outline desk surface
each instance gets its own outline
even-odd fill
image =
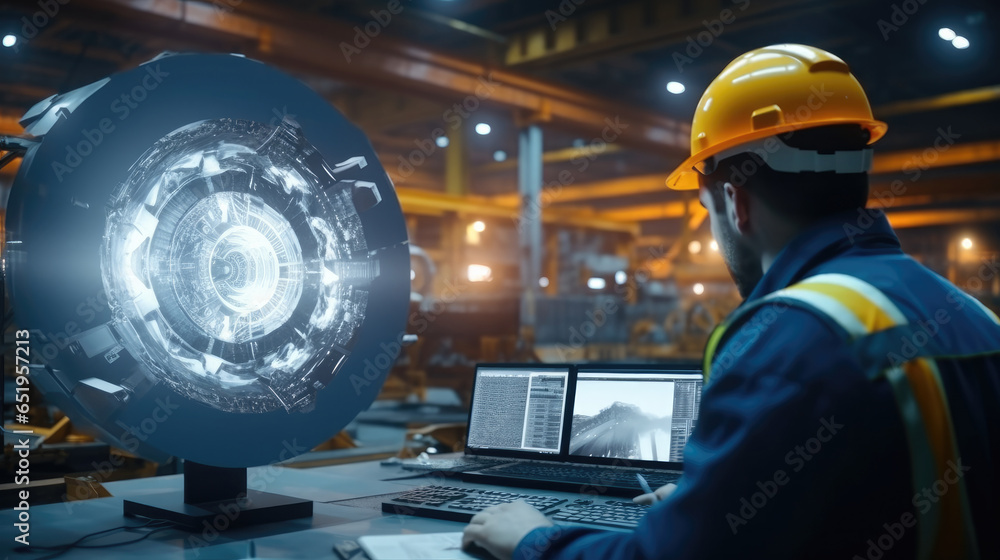
[[[414,486],[441,484],[472,488],[496,488],[485,485],[465,483],[460,480],[423,477],[410,479],[414,474],[397,466],[383,466],[374,461],[308,469],[298,469],[270,466],[248,469],[249,488],[315,501],[313,518],[229,530],[220,534],[211,529],[193,533],[174,529],[159,532],[138,543],[96,550],[74,549],[58,557],[67,559],[94,558],[233,560],[248,558],[252,539],[258,558],[339,558],[332,549],[335,544],[367,535],[461,531],[464,523],[386,514],[380,511],[377,498],[361,503],[358,499],[404,491]],[[30,543],[34,545],[57,545],[71,542],[87,534],[124,525],[136,525],[139,521],[122,516],[123,499],[133,499],[156,494],[182,492],[182,476],[176,475],[108,483],[106,487],[113,497],[32,507],[30,511]],[[1,550],[5,558],[31,560],[45,555],[41,553],[24,554],[15,552],[16,511],[6,509],[0,516],[5,535]],[[102,544],[137,538],[138,533],[122,533],[98,541]],[[535,493],[568,496],[564,493],[531,490]]]

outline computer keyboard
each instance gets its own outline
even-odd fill
[[[560,483],[583,484],[595,486],[611,486],[632,489],[642,493],[642,489],[636,477],[639,472],[653,489],[678,480],[681,474],[679,471],[658,471],[625,469],[609,467],[579,465],[547,464],[531,462],[516,462],[493,467],[479,472],[486,475],[497,475]]]
[[[382,511],[388,513],[467,522],[478,512],[491,506],[522,500],[558,521],[632,529],[649,508],[647,506],[621,501],[596,501],[589,499],[579,499],[572,501],[562,498],[521,493],[440,486],[425,486],[410,491],[382,503]]]
[[[544,513],[567,500],[553,497],[510,492],[462,488],[443,486],[425,486],[410,491],[382,503],[382,512],[467,522],[475,513],[492,506],[522,500]]]
[[[568,503],[551,516],[553,520],[625,528],[634,528],[642,517],[647,513],[650,506],[620,501],[609,501],[601,503],[580,503],[587,500]]]

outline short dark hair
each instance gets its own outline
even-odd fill
[[[701,177],[702,184],[709,190],[717,209],[724,205],[724,184],[728,182],[738,186],[743,185],[753,195],[758,196],[765,205],[791,222],[803,226],[837,213],[865,207],[868,198],[869,186],[867,173],[838,174],[833,172],[811,172],[791,173],[774,171],[755,153],[743,153],[721,160],[712,172]],[[859,150],[867,145],[870,135],[868,131],[857,125],[847,124],[802,129],[778,136],[779,140],[792,147],[830,153],[840,150]]]

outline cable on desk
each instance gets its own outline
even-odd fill
[[[20,553],[29,553],[44,550],[57,550],[57,552],[34,560],[49,560],[57,557],[75,548],[82,548],[91,549],[116,547],[135,543],[143,540],[155,533],[175,528],[175,524],[165,520],[151,519],[145,523],[133,526],[127,525],[103,530],[85,535],[68,544],[47,546],[33,545],[19,547],[14,550]],[[146,528],[152,529],[140,537],[132,540],[100,545],[80,544],[88,539],[121,531],[128,531]]]

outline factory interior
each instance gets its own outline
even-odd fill
[[[69,558],[377,558],[370,543],[361,550],[348,543],[363,535],[460,531],[464,525],[423,526],[371,500],[396,491],[385,484],[469,484],[400,465],[467,455],[478,364],[511,364],[548,371],[564,366],[575,387],[590,363],[640,371],[700,371],[709,336],[743,301],[698,191],[667,188],[667,177],[692,153],[692,121],[704,92],[730,62],[750,50],[786,42],[824,49],[843,59],[864,89],[874,118],[889,125],[870,158],[868,203],[849,226],[859,233],[886,215],[905,253],[995,313],[1000,313],[1000,113],[1000,4],[984,0],[203,0],[20,0],[0,3],[0,138],[0,244],[4,257],[4,481],[0,488],[8,545],[14,548],[19,505],[30,488],[32,546],[56,546],[122,523],[122,501],[182,490],[200,469],[250,470],[251,486],[312,501],[311,520],[225,528],[191,535],[153,523],[150,539],[100,550],[54,548]],[[130,384],[140,373],[102,374],[125,363],[153,379],[160,353],[133,350],[149,340],[143,331],[113,330],[132,316],[107,268],[119,247],[102,231],[133,208],[117,185],[143,171],[135,157],[108,174],[105,199],[82,188],[98,162],[141,123],[185,115],[148,138],[157,139],[197,120],[227,117],[194,107],[214,90],[264,98],[256,122],[318,147],[348,145],[343,154],[320,154],[323,168],[351,178],[354,207],[339,225],[362,224],[369,255],[323,273],[357,282],[340,316],[356,338],[315,338],[343,355],[333,371],[320,355],[292,405],[274,383],[259,397],[220,396],[225,380],[198,386],[184,397],[182,373],[141,388]],[[169,73],[199,89],[179,61],[191,53],[239,56],[205,61],[205,68],[249,68],[244,82],[221,79],[185,100]],[[88,97],[109,119],[56,135],[61,123],[79,122]],[[108,321],[110,339],[94,363],[82,338]],[[163,404],[171,389],[181,394],[147,430],[138,402]],[[147,78],[108,105],[98,97],[117,84],[115,76]],[[30,430],[30,483],[20,475],[17,435]],[[195,432],[182,444],[168,425],[182,415]],[[279,78],[306,87],[284,103]],[[30,344],[31,376],[21,371],[18,348]],[[174,284],[170,297],[187,312],[183,284]],[[192,324],[230,336],[225,329],[190,314]],[[237,244],[262,234],[238,232],[219,242]],[[48,138],[67,139],[67,148],[45,151]],[[234,287],[234,306],[257,294]],[[43,551],[35,548],[5,557],[35,559]],[[177,236],[200,226],[180,217]],[[43,288],[74,294],[49,301]],[[71,267],[89,258],[92,276]],[[61,315],[52,311],[57,301],[71,301]],[[32,181],[53,170],[58,181]]]

